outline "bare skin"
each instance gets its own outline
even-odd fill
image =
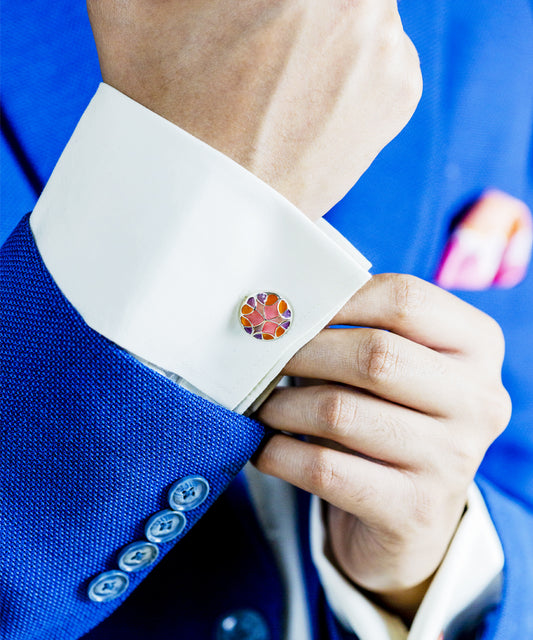
[[[498,324],[487,315],[437,287],[411,276],[384,273],[375,277],[356,294],[332,322],[359,327],[352,329],[325,329],[288,362],[285,374],[320,380],[327,384],[277,390],[260,409],[259,418],[274,429],[311,436],[307,443],[281,433],[272,437],[256,459],[259,470],[283,479],[321,497],[329,505],[327,516],[330,550],[335,562],[354,583],[375,595],[380,602],[410,621],[445,553],[464,510],[468,488],[490,443],[502,432],[510,418],[511,404],[500,378],[505,345]]]
[[[357,585],[407,620],[412,617],[445,553],[464,508],[467,489],[486,450],[507,423],[511,404],[500,380],[503,340],[496,322],[451,295],[406,275],[375,276],[344,308],[333,321],[367,328],[323,331],[291,360],[285,373],[325,381],[321,386],[279,390],[262,407],[259,418],[276,429],[309,436],[307,443],[280,433],[271,438],[255,460],[258,468],[316,494],[326,502],[330,553],[334,562]],[[320,217],[345,195],[380,151],[408,122],[421,95],[421,78],[417,55],[402,27],[395,0],[244,0],[237,5],[223,0],[87,0],[104,81],[223,152],[276,188],[312,219]]]
[[[313,0],[246,0],[235,5],[222,0],[87,0],[104,81],[223,152],[273,186],[313,219],[321,216],[345,195],[379,152],[407,123],[417,104],[421,91],[421,77],[416,51],[403,30],[394,0]]]

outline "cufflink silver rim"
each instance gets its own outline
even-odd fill
[[[278,294],[271,291],[262,291],[246,296],[242,301],[239,307],[239,321],[245,333],[251,337],[263,341],[271,341],[281,338],[291,328],[293,321],[293,310],[287,299]]]

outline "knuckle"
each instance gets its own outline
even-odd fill
[[[391,336],[386,332],[378,330],[371,330],[367,338],[362,341],[360,346],[357,360],[359,369],[363,375],[367,379],[372,383],[377,384],[384,383],[393,377],[398,365],[398,355],[394,346]]]
[[[322,450],[314,456],[310,466],[309,473],[310,485],[313,493],[320,495],[328,492],[337,484],[337,473],[332,460],[327,450]]]
[[[402,48],[398,45],[394,48],[390,48],[387,54],[390,60],[391,86],[392,90],[391,97],[394,101],[394,111],[404,127],[413,114],[421,98],[423,89],[423,80],[418,55],[408,36],[404,33],[401,40]]]
[[[481,392],[475,395],[470,404],[464,407],[461,423],[465,427],[459,431],[455,429],[450,431],[447,446],[450,453],[446,474],[455,477],[471,478],[481,463],[491,443],[502,434],[509,422],[512,410],[512,404],[510,396],[501,383],[497,385],[486,385]]]
[[[392,297],[394,308],[394,314],[400,320],[406,320],[416,315],[424,304],[425,300],[425,289],[421,280],[413,276],[403,274],[392,276]]]
[[[500,435],[505,429],[511,420],[512,412],[512,400],[510,395],[504,387],[501,396],[501,404],[500,409],[501,411],[500,416],[501,420],[500,427]]]
[[[491,350],[495,353],[499,361],[503,361],[505,350],[505,339],[503,331],[500,325],[494,318],[487,316],[488,318],[489,329],[488,336]]]
[[[378,47],[383,50],[395,50],[403,35],[403,30],[401,24],[397,21],[390,20],[389,22],[381,26],[379,30],[378,41]]]
[[[497,390],[488,394],[485,406],[487,411],[489,423],[492,425],[491,436],[495,439],[502,434],[510,421],[512,410],[512,402],[509,394],[502,384]]]
[[[319,424],[333,437],[340,437],[348,435],[355,419],[356,409],[356,403],[354,399],[339,388],[329,388],[320,393],[318,407],[318,416]]]
[[[423,79],[418,54],[411,40],[406,35],[407,45],[407,58],[405,79],[404,86],[404,94],[408,105],[413,111],[418,104],[422,95],[423,87]]]

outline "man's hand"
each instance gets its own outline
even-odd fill
[[[328,503],[327,519],[330,549],[335,562],[355,584],[378,595],[382,602],[408,619],[416,609],[432,575],[439,566],[463,512],[468,488],[489,445],[504,429],[510,417],[510,399],[500,380],[504,343],[499,326],[490,317],[448,293],[415,277],[391,274],[374,276],[331,322],[369,328],[325,329],[288,363],[285,374],[323,380],[328,384],[277,390],[259,410],[259,419],[277,430],[310,436],[305,441],[280,433],[270,439],[256,460],[258,468],[315,494]]]
[[[234,2],[221,0],[87,0],[104,81],[233,158],[283,194],[312,218],[320,217],[345,195],[379,152],[408,122],[421,94],[421,77],[416,51],[403,30],[395,0],[249,0]]]

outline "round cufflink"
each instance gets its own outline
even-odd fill
[[[293,312],[287,300],[275,293],[271,292],[259,292],[244,299],[240,307],[240,322],[245,332],[249,335],[260,340],[274,340],[279,338],[285,334],[290,328],[293,318]]]

